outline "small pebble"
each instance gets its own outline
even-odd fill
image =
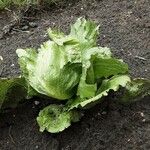
[[[37,145],[34,147],[37,149],[40,147]]]
[[[132,15],[132,11],[128,11],[129,16],[131,13]]]
[[[16,65],[12,64],[11,63],[11,67],[14,67]]]
[[[91,129],[87,128],[85,129],[88,131]]]
[[[142,112],[139,114],[143,117],[144,117],[144,113]]]
[[[99,113],[96,115],[100,116],[102,114]]]
[[[104,111],[100,114],[105,115],[108,113],[105,111]]]
[[[37,23],[33,22],[29,22],[29,26],[33,28],[36,28],[38,26]]]
[[[35,105],[39,105],[40,102],[38,101],[34,101]]]
[[[24,26],[20,29],[24,31],[29,29],[29,26],[25,25],[27,26]]]
[[[0,55],[0,60],[3,61],[3,57],[1,56]]]

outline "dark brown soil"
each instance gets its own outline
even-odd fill
[[[116,56],[125,60],[130,65],[130,74],[135,77],[145,77],[150,78],[150,0],[87,0],[77,1],[77,0],[71,3],[67,2],[64,6],[55,6],[48,10],[36,11],[36,13],[30,13],[25,23],[21,22],[23,27],[15,25],[11,29],[6,27],[13,19],[14,14],[11,12],[0,12],[0,34],[2,34],[3,27],[5,26],[5,31],[10,30],[7,34],[2,37],[0,41],[0,54],[4,60],[4,64],[2,73],[0,77],[13,76],[19,75],[19,71],[17,63],[17,57],[15,52],[17,48],[36,47],[49,38],[45,35],[47,27],[60,27],[62,30],[67,32],[69,29],[69,24],[75,21],[78,17],[83,16],[94,20],[99,24],[101,24],[101,33],[98,42],[100,45],[110,47]],[[51,134],[46,132],[40,133],[35,119],[40,109],[48,103],[46,101],[38,100],[41,103],[36,107],[34,100],[27,102],[27,104],[20,107],[0,116],[0,150],[60,150],[130,150],[150,150],[150,96],[138,102],[129,106],[122,106],[113,101],[113,97],[110,97],[108,107],[103,107],[107,104],[101,104],[86,112],[86,114],[80,122],[74,124],[63,132],[58,134]],[[29,22],[33,22],[37,24],[37,27],[29,26]],[[23,32],[24,28],[30,32]]]

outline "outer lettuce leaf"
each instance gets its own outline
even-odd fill
[[[78,112],[74,110],[70,111],[64,111],[64,106],[62,105],[56,105],[52,104],[54,105],[50,105],[45,108],[44,109],[40,111],[38,118],[37,116],[37,121],[40,127],[40,131],[43,132],[45,130],[49,131],[47,132],[56,133],[62,131],[66,128],[70,126],[71,124],[71,122],[75,122],[79,121],[79,120],[81,116],[82,115]]]
[[[110,50],[106,48],[94,47],[83,51],[82,54],[81,58],[82,60],[82,73],[79,84],[78,88],[77,95],[81,97],[79,98],[90,98],[94,96],[95,96],[95,94],[97,90],[97,83],[95,81],[95,77],[93,65],[93,60],[95,60],[95,58],[104,57],[108,58],[112,55],[111,54]]]
[[[88,104],[92,103],[96,101],[101,100],[101,99],[103,96],[107,96],[109,91],[111,90],[116,91],[119,89],[119,86],[125,87],[127,83],[131,81],[129,76],[125,75],[116,75],[109,79],[103,80],[103,81],[95,96],[91,98],[87,99],[78,97],[77,98],[73,100],[74,99],[69,100],[67,108],[69,110],[71,110],[75,108],[78,108],[79,106],[84,107]]]
[[[122,74],[128,73],[128,65],[121,60],[113,58],[105,58],[107,59],[101,58],[97,58],[94,60],[93,67],[96,80],[97,79],[103,77],[107,78],[108,77],[113,75]]]
[[[17,49],[16,54],[17,52],[17,54],[20,59],[18,60],[19,62],[20,67],[24,77],[26,78],[24,79],[28,79],[29,74],[31,77],[34,73],[33,70],[34,72],[35,61],[37,58],[37,53],[35,49],[31,49],[31,48],[29,49],[24,49],[26,50],[21,49]]]
[[[37,54],[35,50],[26,50],[21,49],[17,50],[17,53],[19,57],[19,60],[20,66],[24,76],[31,86],[34,89],[41,94],[43,94],[51,97],[56,98],[61,100],[70,98],[74,93],[74,89],[77,84],[78,84],[81,72],[81,65],[77,63],[76,64],[72,64],[70,63],[68,58],[67,53],[65,53],[64,47],[56,44],[53,42],[49,41],[45,43],[44,43],[38,51],[39,51]]]
[[[53,28],[53,31],[50,27],[48,30],[48,34],[51,40],[52,40],[56,43],[61,46],[66,45],[74,45],[79,43],[79,41],[73,37],[67,35],[63,35],[65,34],[61,32],[60,31],[55,29],[55,31]]]
[[[65,42],[61,39],[65,38],[65,37],[64,33],[56,29],[52,29],[50,27],[47,31],[49,36],[51,40],[55,42],[59,45],[59,44],[62,45],[64,44],[62,43]],[[63,41],[64,42],[62,42],[62,41]]]
[[[80,83],[79,83],[77,95],[81,98],[91,98],[95,96],[97,89],[97,84],[96,80],[103,77],[107,78],[108,77],[114,75],[127,73],[128,71],[128,65],[123,62],[123,61],[113,58],[112,58],[110,50],[107,48],[100,47],[96,47],[88,49],[82,52],[82,75],[80,79]]]
[[[71,31],[69,35],[69,36],[73,37],[79,41],[80,43],[84,43],[84,47],[85,45],[86,47],[90,45],[91,47],[95,46],[97,41],[97,37],[99,33],[99,26],[98,26],[93,22],[89,20],[87,20],[83,18],[79,18],[76,22],[76,23],[71,26]]]
[[[50,27],[48,30],[48,34],[51,39],[59,45],[64,45],[69,43],[76,44],[80,44],[80,48],[81,46],[83,50],[84,49],[95,46],[96,44],[97,37],[99,33],[98,30],[99,30],[99,26],[98,26],[93,22],[89,20],[85,20],[84,18],[80,18],[71,26],[71,30],[69,34],[70,35],[64,35],[63,33],[58,30],[52,30]]]
[[[128,103],[137,101],[141,99],[146,96],[150,95],[150,80],[146,79],[138,78],[135,79],[131,81],[133,82],[129,82],[126,86],[124,90],[124,92],[119,101],[119,102],[124,103]]]
[[[17,77],[19,78],[14,78],[8,79],[4,78],[0,79],[0,109],[3,108],[16,107],[19,102],[24,100],[26,98],[27,94],[26,83],[24,78],[21,78]]]

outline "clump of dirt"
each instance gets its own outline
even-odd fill
[[[74,22],[77,18],[83,16],[93,20],[101,25],[100,36],[97,42],[102,46],[106,46],[112,49],[113,54],[122,59],[129,64],[130,70],[130,74],[134,77],[143,77],[150,78],[150,16],[150,2],[147,0],[141,0],[137,1],[133,0],[124,0],[120,1],[112,0],[83,0],[81,1],[67,2],[63,5],[59,6],[54,6],[48,9],[43,9],[34,13],[30,13],[26,18],[24,26],[13,26],[6,36],[0,39],[0,54],[3,58],[3,69],[0,77],[16,76],[20,73],[17,61],[17,56],[15,52],[17,48],[33,47],[37,48],[40,44],[48,39],[46,33],[47,27],[57,27],[62,29],[63,31],[68,32],[70,23]],[[63,132],[58,134],[40,133],[36,120],[39,110],[48,104],[48,101],[37,99],[30,101],[26,104],[15,109],[8,113],[0,114],[0,149],[7,150],[9,149],[14,150],[36,149],[43,150],[94,150],[104,149],[113,150],[120,149],[124,150],[133,149],[139,150],[146,149],[150,149],[150,103],[149,101],[150,97],[145,98],[139,102],[127,106],[123,106],[116,103],[113,97],[109,97],[104,103],[100,104],[92,109],[87,111],[86,114],[80,122],[74,124]],[[10,12],[0,12],[0,33],[11,23],[13,14]],[[39,101],[39,105],[34,101]],[[22,27],[26,28],[23,31]],[[31,24],[36,26],[30,26]]]

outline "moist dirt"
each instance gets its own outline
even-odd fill
[[[3,65],[1,68],[0,77],[8,77],[20,75],[19,67],[17,63],[17,56],[15,52],[17,48],[39,47],[41,43],[47,40],[48,38],[46,31],[49,27],[56,27],[67,33],[69,32],[69,25],[75,21],[79,17],[83,16],[100,24],[100,35],[98,41],[98,45],[109,47],[115,56],[122,59],[129,64],[130,74],[134,77],[143,77],[150,78],[150,0],[83,0],[79,1],[75,0],[48,8],[42,7],[31,9],[22,10],[22,12],[19,12],[14,9],[0,12],[0,54],[3,58]],[[112,95],[107,98],[106,101],[85,112],[85,115],[80,122],[72,124],[73,125],[61,133],[55,134],[51,134],[46,132],[42,133],[39,132],[39,128],[36,122],[36,117],[40,109],[52,102],[46,100],[36,99],[29,101],[15,109],[10,110],[8,113],[0,114],[0,150],[82,150],[150,150],[150,97],[146,97],[140,101],[133,104],[124,106],[117,103]]]

